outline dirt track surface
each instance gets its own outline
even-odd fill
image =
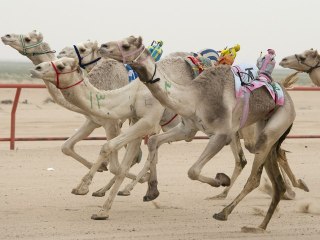
[[[194,163],[206,144],[205,140],[188,143],[184,142],[164,145],[160,148],[158,169],[160,197],[153,203],[146,203],[142,201],[147,186],[138,184],[129,197],[117,196],[110,212],[110,218],[105,221],[94,221],[90,219],[92,213],[96,213],[106,198],[94,198],[90,194],[106,183],[111,177],[109,172],[97,173],[87,196],[76,196],[71,194],[72,188],[76,186],[87,170],[74,160],[63,155],[60,150],[61,142],[18,142],[16,151],[8,151],[8,143],[0,143],[0,239],[42,239],[153,239],[248,239],[320,239],[320,215],[300,213],[296,209],[300,202],[310,198],[320,203],[319,173],[320,165],[319,139],[304,140],[285,140],[284,148],[292,152],[288,154],[289,162],[297,177],[305,180],[311,190],[309,194],[296,189],[296,201],[281,201],[279,212],[275,214],[268,227],[268,232],[263,234],[255,234],[241,233],[241,227],[246,226],[254,227],[260,224],[263,218],[255,213],[254,208],[267,210],[271,199],[257,189],[248,195],[237,207],[226,222],[220,222],[212,218],[213,214],[218,212],[231,201],[242,189],[251,169],[252,155],[246,152],[248,164],[227,199],[209,201],[204,198],[216,195],[222,191],[189,179],[187,175],[188,168]],[[28,99],[29,104],[19,105],[17,119],[17,136],[70,136],[83,120],[83,117],[65,110],[54,104],[42,104],[48,94],[44,91],[24,90],[20,100]],[[297,120],[292,133],[298,134],[316,134],[319,129],[320,115],[319,108],[311,102],[318,97],[317,93],[310,93],[307,98],[303,93],[295,93],[294,98],[297,108]],[[234,160],[229,147],[225,147],[203,170],[204,174],[214,177],[217,172],[224,172],[230,176],[233,169]],[[88,141],[79,143],[78,151],[91,161],[96,160],[102,141]],[[0,105],[1,121],[0,131],[2,136],[8,136],[9,128],[10,105]],[[1,99],[12,98],[13,93],[8,91],[1,95]],[[147,156],[147,148],[143,145],[143,163]],[[140,164],[131,170],[136,173],[143,166]],[[94,134],[101,136],[103,131],[99,130]],[[54,171],[47,171],[51,167]],[[315,129],[314,133],[309,129]]]

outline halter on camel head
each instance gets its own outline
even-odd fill
[[[306,71],[305,72],[309,74],[315,69],[320,67],[320,61],[318,60],[317,64],[313,66],[309,65],[310,64],[305,63],[305,60],[300,59],[298,55],[296,54],[295,53],[295,58],[296,58],[299,64],[304,65],[310,68]]]
[[[78,69],[73,70],[68,72],[62,72],[64,73],[59,72],[57,68],[53,62],[51,62],[51,64],[56,74],[56,87],[61,90],[67,89],[77,85],[84,81],[83,77],[80,81],[79,81],[74,84],[71,85],[66,87],[60,87],[60,83],[59,76],[62,74],[67,74],[77,71]]]
[[[23,35],[20,35],[19,37],[21,45],[23,49],[20,53],[25,56],[34,56],[50,53],[55,53],[56,51],[54,50],[38,52],[28,53],[27,50],[30,49],[34,48],[43,44],[42,40],[34,44],[27,46],[26,47],[26,43]]]
[[[79,66],[83,69],[85,69],[85,67],[97,62],[101,59],[101,57],[97,57],[99,58],[93,60],[89,62],[84,64],[83,62],[82,64],[83,59],[91,54],[93,55],[94,53],[94,51],[93,51],[82,57],[81,56],[79,51],[76,45],[73,45],[75,51],[77,55],[79,63]]]

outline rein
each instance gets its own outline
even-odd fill
[[[43,42],[41,41],[32,45],[26,46],[26,45],[23,35],[20,35],[20,41],[23,49],[20,53],[25,56],[34,56],[50,53],[54,53],[57,51],[53,50],[39,52],[27,53],[27,50],[33,48],[34,48],[43,44]]]
[[[101,58],[102,57],[98,57],[98,58],[93,60],[89,62],[84,64],[83,62],[82,64],[82,61],[83,59],[91,54],[93,55],[94,53],[94,51],[93,51],[85,56],[81,57],[80,53],[76,45],[73,45],[75,51],[77,55],[79,62],[79,66],[83,69],[85,69],[85,67],[95,63],[99,61]]]
[[[65,87],[60,87],[60,83],[59,76],[62,74],[66,74],[71,73],[77,71],[77,69],[73,70],[74,71],[66,72],[62,73],[58,71],[58,70],[52,61],[51,64],[56,74],[56,87],[59,89],[64,90],[62,89],[67,89],[77,85],[84,81],[84,79],[81,80],[72,85]]]
[[[171,123],[178,115],[179,114],[175,114],[170,120],[165,123],[159,126],[163,127]]]
[[[306,71],[305,72],[309,74],[315,69],[320,67],[320,61],[318,61],[318,62],[315,66],[311,66],[307,64],[303,61],[299,59],[297,54],[295,54],[295,56],[299,64],[302,64],[310,68]]]

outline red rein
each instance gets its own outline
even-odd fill
[[[64,74],[72,73],[73,72],[77,71],[77,69],[69,72],[62,72],[64,73],[59,72],[57,68],[56,67],[52,61],[51,64],[56,74],[56,87],[59,89],[67,89],[77,85],[84,81],[84,79],[81,80],[72,85],[65,87],[60,87],[60,84],[59,75]]]

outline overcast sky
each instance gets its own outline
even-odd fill
[[[64,47],[89,39],[96,40],[100,43],[118,39],[132,35],[142,35],[147,46],[153,39],[160,39],[164,41],[164,50],[166,54],[175,51],[195,51],[205,48],[212,48],[218,50],[238,43],[242,46],[237,58],[238,62],[255,62],[261,51],[271,48],[276,50],[278,63],[285,56],[311,48],[317,48],[320,43],[320,0],[270,0],[266,1],[252,0],[162,0],[158,1],[146,0],[56,0],[52,1],[44,0],[0,0],[1,5],[0,22],[0,35],[2,36],[8,33],[26,33],[35,29],[43,33],[45,39],[57,52]],[[0,42],[0,60],[25,61],[27,59]]]

